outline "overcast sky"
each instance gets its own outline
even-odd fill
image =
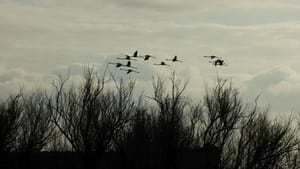
[[[300,63],[299,59],[300,47],[300,0],[292,0],[172,0],[84,0],[0,0],[0,95],[4,96],[15,91],[22,85],[27,89],[39,87],[51,87],[50,83],[55,78],[55,74],[64,72],[70,66],[73,79],[80,79],[84,65],[94,65],[96,71],[101,72],[108,62],[117,62],[116,57],[120,57],[138,50],[140,55],[149,54],[156,56],[155,60],[147,62],[140,61],[132,63],[139,68],[140,73],[128,76],[123,72],[117,71],[112,65],[108,68],[119,78],[137,78],[137,88],[148,89],[153,75],[159,74],[166,78],[173,69],[182,79],[189,80],[189,86],[186,94],[194,96],[203,93],[206,84],[214,84],[218,72],[220,77],[232,79],[233,84],[239,89],[246,101],[254,100],[255,96],[261,94],[260,103],[265,106],[270,106],[270,110],[277,114],[295,113],[300,112]],[[208,63],[203,55],[221,55],[229,66],[215,67]],[[163,59],[171,58],[175,55],[185,62],[174,64],[170,67],[161,67],[152,65]]]

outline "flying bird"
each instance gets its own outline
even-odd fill
[[[116,65],[117,68],[123,66],[123,64],[119,63],[114,63],[110,62],[107,64],[112,64]]]
[[[177,56],[175,56],[171,59],[165,59],[165,60],[174,62],[178,61],[176,62],[184,62],[182,61],[177,59]]]
[[[126,55],[125,56],[127,57],[123,58],[118,58],[116,59],[125,60],[132,60],[136,61],[136,59],[133,59],[132,56]]]
[[[141,73],[132,69],[121,69],[119,70],[127,71],[127,75],[128,74],[132,72],[137,73]]]
[[[225,64],[224,60],[220,59],[218,59],[214,61],[210,61],[211,64],[212,62],[214,66],[220,65],[221,66],[227,66],[229,65]]]
[[[218,56],[212,55],[210,56],[203,56],[211,59],[219,58],[217,59],[219,59],[223,58]]]
[[[167,66],[171,66],[167,64],[166,63],[162,61],[158,64],[153,64],[156,65]]]
[[[151,57],[154,58],[156,58],[154,56],[150,55],[145,55],[144,58],[145,61],[150,59]]]
[[[128,55],[126,55],[124,56],[131,57],[137,58],[138,56],[138,51],[136,50],[132,56]]]
[[[138,68],[136,67],[134,67],[132,66],[130,61],[128,61],[126,65],[124,65],[122,66],[130,67],[136,69]]]

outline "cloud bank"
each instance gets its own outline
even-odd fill
[[[273,111],[280,112],[287,112],[292,109],[296,112],[300,110],[297,106],[299,91],[299,67],[298,50],[300,43],[299,35],[300,25],[299,1],[292,0],[282,1],[278,0],[254,1],[247,1],[229,0],[223,1],[193,0],[183,1],[175,0],[171,2],[166,0],[143,1],[133,0],[122,0],[103,1],[89,0],[85,1],[73,0],[47,1],[31,0],[27,1],[15,0],[0,0],[0,76],[1,96],[5,96],[12,91],[16,91],[20,83],[30,88],[36,86],[49,86],[56,74],[71,68],[73,77],[79,77],[84,69],[85,65],[94,65],[96,70],[100,72],[106,68],[108,62],[116,62],[116,57],[122,57],[126,54],[131,54],[138,49],[141,55],[150,54],[158,57],[150,62],[141,62],[133,63],[139,68],[140,74],[131,75],[118,71],[111,64],[108,69],[119,78],[136,78],[140,89],[151,89],[151,80],[153,76],[158,74],[166,78],[174,69],[180,77],[189,81],[190,88],[187,93],[199,95],[204,92],[205,84],[213,84],[217,74],[222,77],[232,79],[237,87],[243,89],[245,97],[252,98],[253,94],[263,93],[262,102],[281,106]],[[152,64],[175,55],[185,61],[181,64],[177,64],[167,68],[156,67]],[[224,57],[229,65],[228,67],[213,67],[202,55],[219,55]]]

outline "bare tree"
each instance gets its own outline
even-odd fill
[[[29,95],[23,95],[21,107],[22,111],[21,118],[21,124],[18,130],[18,143],[17,147],[18,151],[25,152],[37,152],[42,150],[53,138],[54,130],[55,132],[54,126],[51,122],[51,114],[50,110],[48,106],[48,98],[46,93],[37,89],[36,91]]]
[[[220,168],[227,163],[228,159],[228,155],[225,155],[228,150],[229,146],[226,145],[231,142],[236,130],[241,120],[245,114],[245,109],[246,107],[239,95],[239,91],[233,88],[231,82],[218,78],[217,85],[211,90],[207,90],[206,94],[204,98],[204,111],[203,120],[201,120],[203,145],[206,146],[213,146],[219,149],[219,159],[216,159],[216,163],[219,163]]]
[[[237,89],[233,88],[230,81],[218,79],[217,84],[214,88],[206,90],[204,101],[196,104],[183,95],[188,83],[177,79],[174,72],[171,74],[169,87],[161,78],[153,79],[153,96],[148,98],[155,102],[154,106],[145,103],[141,95],[137,103],[133,96],[135,81],[130,81],[126,83],[121,79],[118,83],[112,76],[114,87],[108,86],[104,77],[95,74],[92,69],[86,69],[84,76],[84,80],[81,86],[68,85],[68,78],[59,77],[57,82],[52,82],[55,89],[54,97],[50,97],[44,92],[37,90],[28,95],[19,94],[0,104],[0,152],[10,151],[33,152],[45,150],[48,145],[55,150],[69,150],[86,154],[95,152],[97,159],[89,159],[93,156],[82,156],[90,168],[96,160],[101,160],[102,155],[107,152],[112,152],[121,154],[123,168],[162,168],[167,169],[184,168],[182,161],[189,162],[193,165],[198,163],[200,168],[225,169],[276,169],[299,168],[299,142],[297,130],[293,126],[293,120],[282,121],[269,119],[266,112],[261,113],[257,107],[257,98],[253,108],[244,103]]]
[[[159,162],[160,168],[174,168],[178,167],[178,158],[180,150],[184,148],[189,146],[188,143],[190,143],[190,137],[186,132],[190,130],[188,129],[189,125],[185,123],[185,109],[188,105],[186,97],[183,96],[183,93],[187,85],[187,82],[183,83],[175,77],[175,72],[173,72],[170,78],[171,83],[169,93],[165,86],[164,81],[159,78],[153,80],[154,96],[149,98],[155,101],[158,107],[156,111],[157,119],[154,128],[154,133],[153,148],[156,153],[155,159]]]
[[[130,119],[130,115],[134,104],[131,98],[134,85],[134,82],[129,82],[127,87],[122,80],[118,85],[116,82],[116,90],[104,89],[105,82],[103,77],[96,76],[91,68],[85,72],[85,81],[78,91],[73,85],[68,89],[65,88],[66,79],[60,78],[60,84],[54,84],[56,91],[56,101],[54,107],[53,105],[54,122],[65,138],[67,139],[71,146],[72,150],[79,152],[90,152],[95,151],[101,153],[114,148],[112,140]]]
[[[274,169],[289,168],[291,162],[291,158],[288,158],[290,154],[296,150],[299,142],[296,136],[296,131],[291,127],[292,119],[285,123],[277,121],[272,121],[268,119],[266,113],[252,113],[249,117],[245,119],[241,125],[240,133],[239,139],[237,145],[236,158],[232,159],[234,162],[234,166],[231,168],[240,169]]]
[[[232,87],[231,83],[226,80],[218,79],[217,86],[210,91],[207,90],[207,93],[204,100],[205,111],[200,124],[202,125],[202,136],[204,147],[208,145],[212,145],[219,149],[220,156],[218,167],[226,169],[251,169],[274,168],[288,168],[287,166],[291,164],[291,153],[293,155],[298,144],[295,131],[291,126],[293,120],[290,120],[286,123],[270,120],[265,113],[260,113],[257,109],[257,98],[253,109],[243,103],[238,91]]]
[[[122,154],[122,160],[123,168],[140,169],[144,168],[148,168],[151,164],[151,156],[153,136],[153,121],[154,123],[153,114],[148,113],[148,107],[142,106],[138,104],[133,113],[132,118],[126,127],[119,133],[115,139],[115,142],[117,146],[117,150]]]
[[[11,96],[9,99],[4,102],[0,104],[0,150],[1,152],[6,151],[14,151],[16,148],[16,141],[17,143],[18,130],[20,126],[20,118],[22,110],[21,111],[20,98],[22,94],[21,92],[15,96]]]

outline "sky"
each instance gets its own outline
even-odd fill
[[[206,85],[211,86],[215,84],[217,76],[231,80],[233,84],[240,92],[246,102],[253,102],[255,97],[260,95],[259,103],[263,107],[268,107],[272,114],[281,115],[300,112],[300,62],[299,58],[300,48],[300,0],[294,0],[161,0],[146,1],[142,0],[36,0],[0,0],[0,96],[5,97],[10,94],[18,91],[20,87],[30,90],[36,88],[51,88],[51,82],[60,74],[64,73],[70,68],[72,80],[76,82],[81,80],[84,68],[88,65],[93,66],[96,72],[103,72],[108,62],[121,62],[115,58],[138,51],[140,55],[150,54],[156,57],[147,62],[141,60],[131,63],[138,68],[139,73],[127,74],[110,65],[107,69],[118,78],[136,79],[136,88],[150,92],[152,76],[159,75],[166,79],[175,70],[178,77],[189,82],[186,94],[196,98],[203,95]],[[204,55],[213,55],[222,56],[228,66],[216,67],[210,64]],[[184,62],[175,63],[168,67],[156,66],[152,63],[158,63],[163,59],[171,58],[176,55]]]

